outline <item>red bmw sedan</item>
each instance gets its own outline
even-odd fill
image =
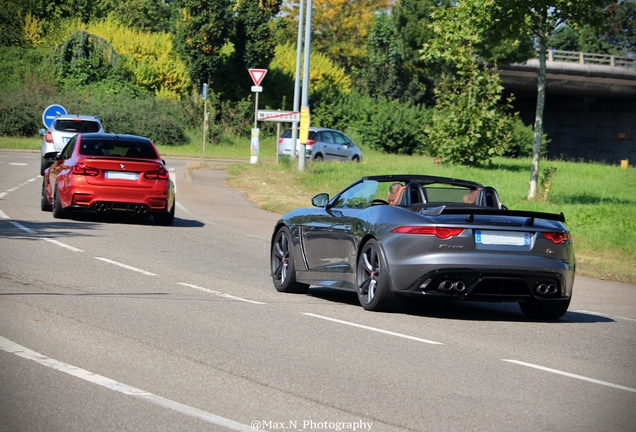
[[[102,133],[85,133],[75,135],[66,145],[54,163],[44,171],[41,200],[41,210],[52,211],[55,218],[65,218],[74,210],[81,210],[99,212],[118,212],[152,216],[158,225],[171,225],[174,219],[175,205],[174,185],[156,148],[150,139],[133,135]]]

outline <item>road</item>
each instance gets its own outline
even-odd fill
[[[169,431],[280,430],[321,431],[636,431],[636,286],[577,277],[570,311],[556,323],[526,321],[516,305],[467,303],[448,305],[414,302],[398,313],[365,312],[352,294],[312,287],[307,295],[277,293],[269,276],[269,240],[278,215],[259,210],[240,192],[224,186],[224,170],[200,170],[186,178],[183,160],[167,160],[177,184],[176,220],[172,227],[153,226],[152,219],[102,219],[85,215],[59,221],[39,208],[40,185],[38,153],[0,151],[0,431]]]

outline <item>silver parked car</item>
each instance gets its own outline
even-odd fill
[[[40,129],[40,133],[43,137],[41,149],[41,165],[40,174],[44,175],[44,170],[52,164],[68,142],[72,137],[79,133],[99,132],[103,133],[104,129],[99,118],[95,116],[91,116],[72,114],[63,114],[56,117],[49,129]]]
[[[339,131],[327,128],[310,127],[306,149],[306,157],[315,161],[330,160],[361,162],[362,158],[362,152],[346,135]],[[278,149],[279,155],[286,156],[291,156],[293,147],[291,137],[292,133],[291,129],[287,129],[283,134],[279,140]],[[296,155],[298,154],[296,149]]]

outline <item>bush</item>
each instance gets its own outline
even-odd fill
[[[533,126],[525,125],[517,116],[513,120],[511,140],[504,152],[502,156],[516,158],[531,157],[533,151],[534,135]],[[545,133],[542,138],[541,154],[542,158],[548,154],[547,146],[549,142]]]
[[[334,104],[322,104],[312,116],[312,124],[335,128],[362,137],[365,145],[384,152],[398,154],[405,154],[424,153],[427,148],[427,139],[423,128],[430,122],[430,111],[420,105],[415,105],[409,102],[401,103],[396,100],[390,101],[384,98],[373,98],[352,93],[338,98]]]
[[[86,91],[82,93],[72,92],[58,92],[45,84],[36,82],[26,86],[15,86],[0,93],[0,135],[11,136],[34,136],[43,125],[41,121],[43,110],[50,104],[60,104],[70,113],[100,116],[106,131],[120,133],[129,133],[149,137],[158,145],[182,145],[189,141],[182,126],[187,115],[180,102],[158,99],[151,95],[135,98],[122,94],[105,97]]]

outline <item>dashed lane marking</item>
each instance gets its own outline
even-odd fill
[[[262,302],[251,300],[246,299],[217,291],[212,290],[191,284],[185,283],[177,283],[180,285],[185,286],[215,295],[220,297],[238,301],[246,302],[254,304],[267,304]]]
[[[98,257],[93,257],[96,259],[124,268],[150,276],[156,276],[156,274],[147,271],[134,267],[121,263],[106,258]]]
[[[0,349],[6,352],[37,363],[47,367],[100,386],[172,410],[176,412],[236,431],[249,432],[256,430],[250,426],[174,401],[122,383],[109,378],[54,359],[27,348],[0,336]]]
[[[591,378],[562,371],[542,366],[524,362],[515,360],[506,359],[502,359],[502,361],[513,363],[519,365],[528,367],[564,376],[577,379],[594,383],[614,388],[636,393],[636,388],[629,387],[615,384]]]
[[[303,315],[322,319],[338,323],[360,328],[377,332],[389,335],[403,338],[425,343],[437,345],[443,345],[443,343],[420,338],[412,336],[394,332],[376,328],[358,324],[350,322],[318,315],[310,313],[303,313]]]

